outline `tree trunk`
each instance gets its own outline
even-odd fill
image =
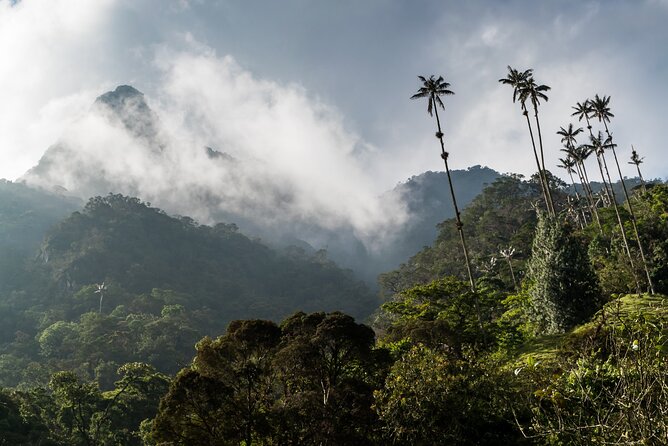
[[[631,201],[629,197],[623,176],[619,165],[614,146],[612,144],[612,138],[608,129],[607,124],[604,122],[606,133],[610,139],[612,152],[616,165],[622,186],[625,198],[627,204],[631,219],[632,226],[634,231],[637,243],[641,256],[642,261],[648,283],[650,294],[654,295],[654,288],[642,245],[637,227],[636,220]]]
[[[547,178],[544,160],[544,153],[542,139],[542,134],[539,121],[538,114],[538,108],[534,103],[534,115],[537,127],[537,131],[539,139],[539,144],[541,161],[541,165],[543,177],[545,184],[547,193],[547,197],[549,201],[549,208],[551,211],[552,216],[555,216],[556,214],[554,206],[554,203],[552,199],[550,186]]]
[[[526,118],[531,140],[534,155],[539,175],[540,183],[543,196],[548,214],[551,210],[547,193],[547,185],[545,181],[543,176],[541,167],[535,142],[528,112],[524,104],[522,104],[523,113]]]
[[[614,189],[611,189],[612,195],[612,204],[617,218],[625,249],[629,258],[629,262],[634,279],[635,280],[638,294],[640,294],[640,284],[637,277],[634,264],[625,232],[623,223],[620,215],[615,193],[614,194]],[[604,155],[602,152],[601,157],[607,178],[609,183],[612,184],[608,169],[606,160]]]
[[[593,217],[596,222],[600,232],[602,233],[602,226],[600,222],[600,218],[597,209],[596,204],[593,197],[593,193],[590,186],[586,169],[582,160],[577,163],[578,172],[582,180],[583,185],[589,202],[591,212]]]
[[[474,296],[474,302],[477,314],[478,321],[483,339],[486,344],[486,339],[485,331],[483,326],[476,286],[475,279],[473,275],[464,233],[459,210],[456,199],[450,173],[448,162],[448,152],[445,151],[444,146],[443,135],[436,105],[434,107],[438,132],[436,136],[438,137],[441,147],[441,158],[443,159],[446,171],[456,220],[456,226],[459,233],[463,251],[471,289]]]

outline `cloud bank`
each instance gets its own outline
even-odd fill
[[[157,49],[154,62],[161,74],[160,95],[146,98],[155,115],[149,114],[141,96],[125,98],[117,111],[125,118],[123,123],[112,108],[100,103],[68,127],[57,144],[50,148],[38,167],[24,177],[28,183],[48,187],[60,186],[82,197],[113,192],[136,195],[169,211],[192,216],[205,224],[225,217],[243,221],[261,231],[292,225],[290,232],[297,237],[297,228],[314,232],[303,234],[307,240],[323,229],[329,231],[347,230],[370,247],[397,229],[407,219],[403,203],[378,197],[364,161],[373,148],[344,127],[341,116],[332,108],[311,97],[298,85],[283,85],[256,78],[237,64],[231,56],[218,57],[214,51],[186,36],[197,49],[182,53],[163,47]]]

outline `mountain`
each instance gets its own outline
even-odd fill
[[[438,224],[447,219],[454,217],[454,210],[450,194],[448,181],[445,172],[434,172],[430,171],[412,177],[405,182],[399,183],[393,190],[385,193],[407,204],[409,219],[402,229],[402,236],[384,252],[385,266],[382,270],[386,271],[397,266],[422,247],[432,245],[438,234]],[[502,175],[490,168],[477,165],[464,170],[451,170],[451,175],[460,211],[468,206],[487,187]]]
[[[135,198],[112,194],[90,199],[84,207],[53,225],[44,238],[37,252],[19,257],[4,251],[0,261],[0,387],[14,386],[21,382],[44,385],[53,371],[67,369],[103,381],[107,369],[112,383],[119,364],[138,361],[149,362],[163,372],[174,373],[191,359],[193,344],[204,335],[215,336],[223,332],[231,320],[251,318],[280,320],[297,311],[343,311],[361,320],[373,312],[379,303],[374,293],[349,270],[342,269],[329,259],[324,251],[311,252],[295,247],[279,251],[242,234],[235,224],[200,225],[189,217],[174,217]],[[19,185],[12,188],[23,192],[25,186]],[[22,237],[32,242],[29,231]],[[13,208],[28,208],[30,202]]]
[[[32,254],[36,251],[48,229],[58,221],[62,219],[81,206],[82,202],[76,198],[53,192],[53,193],[29,187],[24,184],[11,182],[6,180],[0,180],[0,250],[5,253],[9,250],[24,254]]]
[[[207,142],[206,131],[196,137],[201,146],[164,126],[144,95],[134,87],[123,85],[97,98],[86,116],[72,126],[21,179],[26,184],[48,190],[62,190],[83,200],[111,193],[137,197],[154,204],[172,214],[187,215],[200,222],[211,225],[221,221],[235,223],[244,234],[261,239],[278,250],[295,244],[312,253],[325,248],[330,259],[353,270],[369,284],[374,285],[378,273],[397,266],[412,253],[435,240],[437,223],[453,215],[445,173],[429,172],[411,178],[381,196],[372,195],[365,190],[353,189],[338,198],[336,183],[321,189],[318,174],[299,166],[291,167],[289,172],[278,169],[266,160],[269,147],[263,147],[259,157],[241,151],[231,143],[218,148]],[[453,180],[462,209],[500,174],[490,169],[476,166],[464,171],[452,171]],[[342,171],[341,185],[348,180]],[[308,178],[297,181],[294,175]]]
[[[117,195],[92,198],[80,212],[76,212],[53,228],[44,240],[39,256],[54,281],[66,292],[73,292],[88,284],[113,282],[131,294],[149,293],[153,288],[167,289],[193,296],[188,307],[208,307],[224,327],[226,321],[243,317],[267,318],[277,320],[299,309],[315,310],[341,310],[361,318],[372,312],[378,302],[364,285],[353,278],[351,272],[340,269],[321,253],[307,254],[297,248],[281,253],[256,240],[252,240],[240,233],[235,224],[200,225],[188,217],[175,218],[134,198]]]

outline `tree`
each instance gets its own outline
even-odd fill
[[[580,122],[585,118],[590,138],[594,137],[590,120],[590,118],[594,116],[594,108],[591,99],[586,99],[585,101],[576,103],[576,106],[572,107],[575,110],[571,116],[577,116]],[[597,161],[602,179],[605,203],[610,204],[612,200],[611,192],[612,186],[608,184],[603,173],[603,168],[601,160],[598,153],[596,153]]]
[[[96,288],[95,293],[100,295],[99,306],[99,311],[100,315],[102,313],[102,309],[104,294],[107,289],[107,288],[104,282],[100,283],[102,284],[95,284]]]
[[[560,333],[585,320],[597,310],[601,302],[601,295],[596,276],[588,258],[585,243],[574,234],[569,224],[556,218],[540,214],[532,249],[532,255],[529,263],[530,297],[530,318],[540,333]]]
[[[393,365],[383,388],[375,392],[375,408],[379,415],[387,444],[423,446],[439,445],[479,445],[524,444],[524,440],[516,429],[511,411],[512,399],[516,393],[509,374],[501,370],[497,364],[490,364],[470,358],[456,360],[436,350],[417,344]]]
[[[561,150],[567,153],[569,157],[575,161],[575,166],[589,204],[590,212],[596,222],[600,232],[602,232],[602,228],[599,214],[597,208],[597,202],[594,198],[594,196],[588,177],[585,164],[586,159],[591,155],[592,151],[587,145],[579,145],[575,147],[566,147]]]
[[[580,207],[580,198],[572,174],[576,165],[574,158],[570,155],[574,150],[576,146],[576,136],[583,131],[582,128],[574,129],[572,123],[569,123],[568,128],[561,127],[557,134],[562,136],[561,142],[564,144],[569,155],[566,159],[559,159],[562,163],[561,167],[567,171],[570,177],[576,196],[578,207]],[[586,217],[583,211],[582,215],[584,220],[583,224],[586,224]]]
[[[612,135],[609,130],[607,123],[610,122],[610,118],[615,116],[611,113],[609,105],[610,96],[599,97],[597,93],[592,103],[594,114],[604,125],[605,131],[608,137],[604,148],[608,148],[612,151],[628,209],[630,214],[630,218],[646,276],[650,293],[654,295],[654,287],[642,244],[637,226],[635,215],[632,205],[619,164],[615,149],[616,145],[612,140]]]
[[[465,283],[449,276],[424,285],[418,285],[403,292],[381,307],[389,322],[386,339],[390,341],[399,341],[406,339],[413,343],[421,343],[431,348],[435,348],[451,353],[454,357],[462,358],[465,350],[480,350],[483,341],[474,316],[474,309],[471,305],[471,292]],[[477,293],[483,298],[481,306],[485,316],[482,320],[489,325],[495,297],[483,291]]]
[[[170,386],[168,393],[161,401],[157,415],[152,424],[150,439],[160,444],[169,444],[182,446],[199,445],[222,446],[234,446],[239,445],[243,432],[240,426],[234,423],[238,414],[237,408],[232,397],[232,389],[219,380],[205,376],[192,369],[183,369],[176,377]]]
[[[433,75],[428,79],[423,76],[417,76],[423,82],[423,86],[419,88],[417,93],[410,97],[413,99],[428,98],[428,104],[427,111],[430,116],[435,116],[437,124],[437,128],[436,137],[439,139],[441,147],[441,157],[444,162],[450,188],[451,196],[455,212],[456,226],[459,231],[471,288],[475,290],[475,281],[472,272],[462,224],[454,190],[453,187],[448,162],[449,153],[445,151],[444,146],[443,134],[439,117],[438,110],[439,105],[444,110],[445,108],[440,96],[455,94],[447,88],[451,85],[445,81],[441,75],[437,80]]]
[[[499,79],[500,83],[513,87],[513,103],[515,103],[519,98],[522,112],[526,119],[532,145],[535,160],[539,174],[541,187],[547,211],[551,213],[551,203],[549,195],[549,186],[544,175],[544,167],[541,163],[538,155],[538,151],[536,146],[530,119],[529,118],[526,103],[528,96],[525,89],[526,84],[532,76],[533,70],[529,69],[521,72],[509,66],[506,78]]]
[[[515,248],[511,246],[507,247],[509,248],[501,249],[499,252],[502,257],[507,261],[513,282],[514,289],[517,291],[518,287],[517,281],[515,276],[512,264],[512,258],[515,253]]]
[[[560,158],[559,160],[561,164],[556,166],[566,170],[571,180],[571,185],[575,193],[576,198],[575,199],[577,206],[578,211],[575,217],[580,223],[582,229],[587,223],[586,214],[580,203],[581,198],[576,185],[573,178],[573,173],[577,171],[575,171],[576,161],[572,157],[568,156],[565,158]],[[569,198],[569,205],[570,203],[570,196]]]
[[[410,99],[428,98],[428,105],[427,110],[430,116],[435,114],[437,125],[436,137],[439,139],[441,148],[441,157],[444,162],[454,209],[457,229],[459,233],[462,247],[464,254],[465,262],[471,288],[474,292],[474,300],[476,305],[480,328],[482,330],[482,321],[479,308],[478,299],[475,293],[476,287],[475,280],[473,275],[460,212],[458,207],[450,173],[448,162],[449,153],[445,151],[444,147],[443,134],[438,113],[438,107],[445,108],[440,96],[455,94],[447,88],[451,85],[445,81],[441,75],[437,80],[433,75],[427,79],[422,76],[417,76],[424,84]]]
[[[209,338],[205,338],[197,344],[197,354],[192,367],[203,375],[220,381],[231,389],[234,402],[239,409],[235,418],[241,432],[241,440],[248,446],[252,445],[255,438],[267,436],[269,432],[269,423],[267,415],[271,406],[274,381],[274,374],[271,367],[274,352],[280,341],[282,331],[273,322],[260,320],[248,320],[244,321],[234,321],[229,324],[226,334],[214,341]]]
[[[619,209],[616,196],[613,189],[611,187],[611,204],[615,212],[621,236],[631,269],[636,285],[636,289],[639,294],[640,291],[640,284],[636,272],[633,257],[629,245],[622,218]],[[608,181],[611,185],[611,181],[605,158],[604,152],[610,140],[603,141],[601,132],[598,132],[599,135],[591,137],[590,149],[597,153],[598,156],[603,160],[603,164]]]
[[[544,93],[552,89],[548,86],[543,84],[539,86],[535,81],[533,76],[529,76],[519,87],[519,98],[522,103],[526,102],[527,99],[530,99],[534,112],[534,116],[536,124],[539,141],[540,155],[542,172],[546,188],[550,213],[554,216],[555,214],[554,204],[552,199],[550,187],[546,175],[546,171],[544,157],[544,152],[542,140],[542,135],[538,113],[538,109],[541,100],[548,101],[548,96]]]
[[[305,314],[300,312],[289,317],[280,325],[284,336],[273,363],[283,390],[275,407],[275,439],[277,444],[302,445],[346,445],[369,444],[369,437],[377,420],[371,408],[374,385],[374,363],[378,358],[373,349],[375,338],[373,330],[368,326],[356,323],[352,317],[337,312]]]
[[[37,420],[26,419],[21,410],[20,399],[14,394],[0,388],[0,444],[5,445],[32,445],[59,446],[56,442],[48,438],[48,431],[44,425]]]
[[[643,161],[644,157],[640,157],[634,147],[632,145],[632,149],[631,160],[628,164],[633,164],[637,167],[638,175],[641,181],[642,187],[643,192],[646,192],[646,185],[640,170],[640,165]]]

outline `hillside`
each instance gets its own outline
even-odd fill
[[[309,254],[298,248],[277,251],[240,233],[234,224],[200,225],[188,217],[173,217],[136,199],[118,195],[92,198],[84,208],[56,224],[47,234],[36,256],[23,260],[15,258],[0,264],[0,275],[13,275],[0,292],[0,385],[15,385],[21,382],[41,383],[53,369],[76,369],[90,377],[96,376],[97,367],[131,361],[146,361],[164,371],[174,372],[190,357],[193,344],[203,335],[221,333],[232,319],[261,318],[279,320],[298,310],[319,311],[342,311],[363,319],[378,306],[377,298],[350,271],[339,268],[321,251]],[[101,340],[115,347],[100,349]]]

